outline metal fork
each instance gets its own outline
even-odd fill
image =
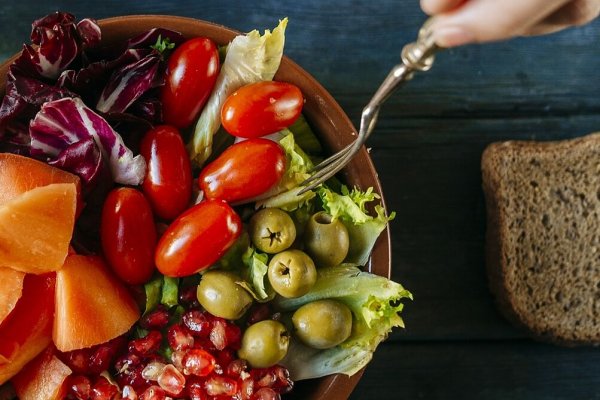
[[[440,48],[435,44],[431,30],[431,19],[428,19],[419,30],[417,41],[406,45],[401,52],[402,62],[394,66],[362,112],[361,116],[359,133],[355,141],[312,168],[310,177],[299,185],[305,187],[297,193],[300,195],[315,188],[329,179],[350,162],[363,145],[375,127],[380,107],[395,89],[412,78],[415,71],[427,71],[433,66],[435,54]]]

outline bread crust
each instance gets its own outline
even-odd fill
[[[502,314],[514,324],[525,329],[538,339],[564,345],[600,345],[600,317],[594,333],[580,334],[574,330],[564,329],[560,321],[550,321],[542,327],[536,321],[541,315],[532,316],[531,307],[527,308],[523,305],[534,297],[531,293],[515,293],[515,286],[512,281],[516,274],[514,268],[526,268],[525,262],[515,267],[515,256],[509,243],[515,233],[510,229],[511,221],[517,216],[508,214],[507,209],[511,201],[517,201],[511,187],[507,187],[512,167],[521,160],[526,159],[534,160],[538,157],[576,157],[580,154],[591,154],[597,161],[596,171],[589,172],[600,176],[600,133],[594,133],[580,138],[548,142],[522,141],[510,141],[490,144],[484,151],[481,158],[482,184],[485,197],[487,219],[486,234],[486,249],[485,256],[489,287]],[[537,190],[535,186],[519,187],[524,190]],[[600,204],[600,185],[598,189],[598,204]],[[525,199],[530,199],[531,195],[523,195]],[[543,289],[534,287],[533,291]],[[551,180],[553,173],[548,172]],[[512,268],[509,261],[512,257]]]

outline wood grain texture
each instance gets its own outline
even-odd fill
[[[393,278],[414,292],[415,300],[405,306],[406,330],[394,332],[376,355],[352,399],[422,398],[427,399],[600,399],[599,349],[566,349],[530,342],[524,333],[508,324],[497,312],[487,286],[484,264],[485,207],[481,190],[480,155],[489,142],[510,139],[557,139],[578,136],[600,129],[600,19],[586,26],[546,37],[522,39],[482,46],[470,46],[440,53],[431,72],[419,75],[387,102],[380,114],[380,122],[368,143],[383,186],[389,208],[398,213],[391,225],[393,245]],[[67,10],[79,17],[101,18],[127,14],[173,14],[213,21],[243,31],[273,27],[282,16],[290,17],[285,53],[316,77],[339,102],[356,125],[361,110],[390,68],[399,61],[401,47],[415,38],[416,31],[426,17],[419,9],[417,0],[339,1],[300,0],[296,2],[223,0],[69,1],[30,0],[18,2],[0,0],[0,60],[19,50],[22,42],[27,41],[31,21],[54,10]]]

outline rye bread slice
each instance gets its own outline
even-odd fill
[[[531,331],[537,338],[565,344],[600,344],[600,132],[579,138],[555,142],[536,142],[514,141],[490,144],[482,155],[482,173],[487,212],[486,263],[490,286],[500,309],[509,319]]]

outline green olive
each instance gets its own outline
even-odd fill
[[[292,316],[292,320],[295,332],[299,339],[307,345],[317,349],[325,349],[333,347],[343,342],[350,336],[352,329],[352,315],[350,309],[344,304],[334,300],[328,299],[316,301],[306,304],[298,309]]]
[[[240,349],[238,351],[238,356],[243,359],[247,360],[251,367],[256,368],[266,368],[276,364],[284,358],[287,352],[289,343],[289,334],[283,324],[279,322],[271,320],[263,320],[248,327],[243,335]]]
[[[318,267],[327,267],[339,265],[346,257],[349,247],[349,237],[347,229],[339,219],[333,219],[330,215],[322,211],[313,215],[307,223],[304,234],[304,240],[307,253],[311,256]]]
[[[316,281],[317,275],[315,265],[311,258],[305,253],[299,250],[287,250],[275,255],[269,263],[267,275],[270,283],[274,290],[280,295],[287,298],[299,297],[305,294],[312,288]]]
[[[237,276],[229,272],[214,270],[203,274],[197,289],[197,298],[202,307],[212,314],[219,317],[227,319],[234,320],[241,318],[252,304],[253,300],[251,296],[246,290],[236,283],[239,279]]]
[[[291,217],[285,212],[276,208],[265,208],[253,215],[249,223],[249,231],[250,237],[254,245],[260,250],[270,254],[274,254],[285,250],[291,246],[296,237],[296,230],[295,225]]]

